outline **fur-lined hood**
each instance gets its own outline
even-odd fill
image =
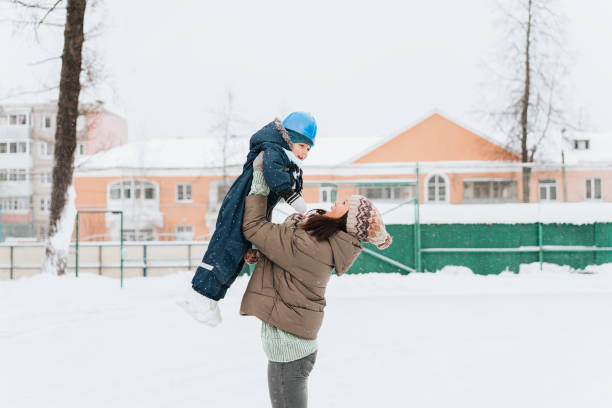
[[[258,145],[265,143],[274,143],[287,150],[292,150],[293,144],[287,131],[279,119],[274,119],[274,120],[255,133],[250,140],[250,150],[259,150]]]

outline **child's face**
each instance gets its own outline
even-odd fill
[[[309,144],[303,143],[294,143],[293,142],[292,153],[302,161],[306,159],[308,155],[310,148]]]

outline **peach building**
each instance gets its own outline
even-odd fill
[[[440,203],[466,205],[473,203],[515,203],[520,201],[522,164],[518,155],[496,142],[439,112],[434,112],[404,130],[385,138],[319,138],[304,165],[304,196],[307,202],[322,205],[358,192],[377,202],[401,202],[416,196],[415,182],[418,167],[420,204],[429,205]],[[158,140],[128,144],[94,156],[78,168],[75,178],[77,209],[123,210],[125,217],[124,230],[125,238],[134,240],[163,239],[206,240],[214,228],[217,211],[225,192],[220,145],[212,138]],[[552,154],[559,159],[536,164],[533,168],[530,183],[530,201],[539,201],[612,201],[612,157],[607,149],[612,147],[612,139],[607,135],[581,134],[574,137],[565,137],[562,148]],[[81,238],[86,239],[117,239],[119,235],[118,216],[86,214],[82,219]],[[230,178],[240,173],[247,151],[246,142],[228,159],[225,174]]]

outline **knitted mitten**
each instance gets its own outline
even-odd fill
[[[261,195],[266,196],[269,194],[270,190],[266,182],[262,171],[254,170],[251,188],[249,195]]]
[[[267,196],[270,191],[268,186],[263,175],[263,156],[264,152],[262,150],[255,159],[253,163],[253,177],[252,181],[251,188],[249,195],[262,195]]]

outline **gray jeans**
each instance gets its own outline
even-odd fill
[[[269,361],[268,368],[268,384],[272,408],[306,408],[308,399],[307,384],[308,378],[316,359],[317,351],[301,359],[285,363]]]

